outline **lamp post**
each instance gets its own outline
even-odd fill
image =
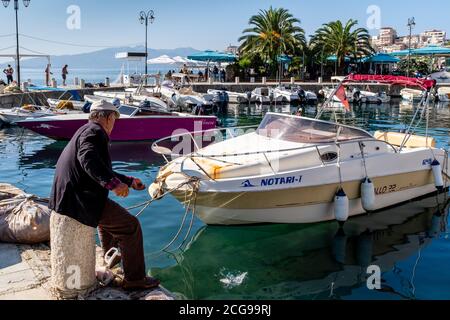
[[[16,63],[17,81],[20,87],[21,80],[20,77],[20,62],[19,41],[19,37],[18,22],[18,18],[19,0],[14,0],[14,6],[16,22]],[[11,0],[2,0],[3,5],[6,9],[11,1]],[[23,0],[23,5],[26,7],[30,6],[29,5],[31,0]]]
[[[148,54],[148,25],[153,23],[155,19],[154,11],[152,10],[151,10],[147,12],[141,10],[139,19],[141,23],[141,24],[145,24],[145,30],[146,28],[145,37],[145,84],[147,84],[148,64],[147,66]]]
[[[407,25],[409,28],[409,48],[408,59],[407,74],[408,78],[410,75],[410,70],[411,54],[411,50],[412,32],[412,28],[416,25],[414,17],[408,19],[408,23]]]

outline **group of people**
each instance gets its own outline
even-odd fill
[[[48,64],[45,70],[45,72],[46,86],[50,86],[50,79],[53,74],[51,71],[51,64]],[[63,82],[63,86],[66,86],[67,76],[69,74],[68,69],[68,65],[66,64],[62,69],[61,74]]]
[[[226,70],[223,68],[219,69],[218,66],[214,66],[212,69],[207,67],[204,71],[204,73],[201,69],[197,74],[200,81],[207,81],[208,77],[212,77],[215,82],[226,82]],[[180,73],[188,75],[192,75],[193,71],[188,68],[186,64],[181,68]],[[173,74],[175,74],[175,70],[169,70],[165,76],[166,80],[171,80]]]
[[[14,70],[11,65],[7,65],[9,66],[3,70],[3,72],[6,76],[8,85],[12,83],[13,83],[14,79],[13,80],[14,74]],[[50,79],[53,74],[51,71],[51,64],[48,64],[45,70],[45,79],[46,86],[50,86]],[[62,69],[61,73],[63,82],[63,86],[66,86],[67,76],[69,74],[68,69],[68,65],[66,64]]]
[[[205,68],[205,72],[204,77],[205,75],[205,81],[207,80],[209,76],[212,76],[214,81],[217,82],[226,82],[226,70],[223,68],[219,69],[217,65],[215,65],[212,70],[209,68]]]

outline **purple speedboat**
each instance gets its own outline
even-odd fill
[[[121,114],[121,118],[117,120],[111,136],[111,141],[132,141],[153,140],[158,139],[182,132],[191,132],[212,129],[216,128],[217,118],[214,116],[198,116],[173,112],[162,112],[146,111],[136,107],[128,106],[122,106],[118,109]],[[38,119],[27,119],[23,121],[18,121],[18,125],[50,138],[57,140],[70,140],[79,128],[88,122],[89,114],[71,114],[69,115],[42,117]]]

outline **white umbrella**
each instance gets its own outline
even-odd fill
[[[177,63],[178,62],[166,55],[162,55],[162,56],[152,59],[148,60],[147,63],[148,64],[159,65],[163,65],[167,64],[172,65]]]
[[[195,67],[202,66],[206,66],[207,64],[203,62],[196,61],[181,57],[182,56],[177,56],[172,59],[175,61],[177,62],[175,63],[182,64],[180,65],[185,64],[191,66],[197,66]]]

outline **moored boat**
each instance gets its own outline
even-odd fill
[[[350,217],[396,205],[446,188],[449,177],[448,152],[436,147],[434,138],[414,135],[414,123],[406,133],[386,132],[377,132],[373,135],[361,129],[331,122],[283,114],[268,113],[257,129],[245,134],[245,129],[205,132],[199,133],[199,137],[222,137],[229,132],[229,140],[213,139],[220,142],[199,147],[189,154],[176,154],[167,147],[161,148],[173,139],[166,139],[155,143],[153,149],[166,157],[179,156],[161,169],[155,182],[148,191],[155,198],[170,190],[177,190],[172,193],[179,201],[184,202],[188,191],[195,194],[196,213],[201,220],[208,224],[229,225],[267,223],[311,223],[332,220],[344,221]]]
[[[188,132],[212,129],[216,127],[217,118],[213,116],[197,116],[178,113],[162,113],[151,111],[146,111],[137,107],[122,105],[119,109],[121,116],[117,121],[113,132],[111,136],[112,141],[130,141],[153,140],[179,132]],[[89,114],[73,114],[69,115],[45,117],[37,119],[28,119],[23,121],[19,121],[18,125],[50,138],[57,140],[70,140],[76,131],[82,126],[88,122]]]

